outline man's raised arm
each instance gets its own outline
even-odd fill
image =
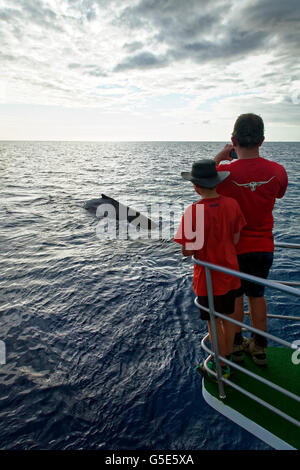
[[[234,148],[233,145],[229,144],[226,144],[224,148],[214,157],[214,162],[215,160],[216,165],[219,165],[221,161],[228,160],[230,161],[234,159],[230,157],[230,151]]]

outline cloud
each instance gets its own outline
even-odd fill
[[[267,0],[261,1],[257,0],[254,5],[249,3],[244,9],[244,13],[247,18],[247,22],[251,25],[256,25],[256,27],[262,27],[269,30],[278,31],[278,27],[282,31],[291,31],[291,25],[299,24],[300,18],[299,4],[298,0],[291,0],[284,2],[280,0]]]
[[[123,47],[124,47],[124,49],[131,53],[131,52],[135,52],[135,51],[144,47],[144,44],[140,41],[136,41],[129,43],[125,43]]]
[[[7,7],[3,7],[0,11],[0,20],[7,22],[9,22],[13,20],[14,19],[20,19],[22,18],[22,14],[20,10],[13,8]]]
[[[152,47],[153,51],[164,48],[165,52],[165,56],[163,60],[159,60],[156,64],[164,67],[168,63],[174,62],[195,57],[195,48],[203,47],[204,50],[210,43],[205,39],[207,34],[213,34],[215,28],[222,19],[222,15],[228,7],[228,2],[221,1],[212,3],[207,1],[191,0],[184,2],[178,0],[159,2],[152,0],[143,0],[132,6],[128,6],[123,9],[113,23],[124,27],[124,25],[134,31],[138,35],[140,31],[146,34],[145,45],[148,49]],[[136,61],[129,56],[126,61],[129,67],[131,62],[135,69],[137,65]],[[143,60],[141,65],[143,68]]]
[[[0,10],[0,30],[2,75],[1,80],[6,82],[8,99],[17,103],[55,104],[69,106],[99,107],[104,112],[138,113],[142,116],[151,115],[154,104],[161,114],[169,117],[173,114],[188,127],[189,119],[214,122],[211,113],[216,113],[225,103],[236,104],[235,110],[253,102],[253,109],[261,103],[272,108],[272,115],[280,113],[287,122],[295,121],[299,109],[300,83],[298,59],[300,47],[300,3],[295,0],[245,0],[238,2],[231,0],[107,0],[2,0]],[[108,92],[112,83],[122,91],[122,95]],[[167,96],[175,97],[170,105]]]
[[[30,34],[32,25],[62,33],[66,41],[71,42],[73,34],[76,40],[81,33],[82,43],[79,48],[83,50],[85,40],[87,52],[92,36],[94,47],[98,36],[98,49],[111,49],[115,55],[105,62],[106,73],[123,71],[164,67],[168,65],[190,61],[196,63],[237,61],[247,54],[258,54],[262,52],[269,52],[278,56],[287,48],[295,50],[299,47],[300,34],[299,29],[299,0],[291,0],[285,3],[280,0],[259,0],[253,6],[253,1],[244,0],[238,4],[232,0],[220,0],[213,2],[206,0],[165,0],[161,3],[154,0],[140,0],[136,2],[124,0],[51,0],[7,0],[7,5],[0,9],[0,19],[14,29],[12,35]],[[107,37],[101,36],[103,27],[105,32],[109,33]],[[103,68],[103,64],[95,62],[95,66]],[[58,50],[62,46],[58,42]],[[110,48],[105,43],[109,41]],[[24,25],[28,26],[27,32]]]
[[[57,15],[55,11],[40,0],[26,0],[26,3],[22,0],[12,0],[9,4],[13,3],[14,8],[9,7],[5,7],[0,10],[0,20],[4,20],[6,22],[11,24],[17,21],[27,22],[38,25],[44,27],[52,29],[62,30],[61,26],[57,23]]]
[[[279,0],[259,0],[253,6],[253,1],[235,2],[227,0],[213,2],[188,0],[184,2],[167,0],[160,2],[153,0],[140,0],[137,4],[126,6],[118,16],[119,23],[137,32],[142,31],[147,31],[148,50],[150,44],[153,48],[165,46],[165,60],[161,61],[162,68],[166,63],[183,62],[188,60],[198,63],[202,63],[217,60],[221,62],[238,60],[247,54],[258,54],[263,51],[269,51],[273,53],[275,48],[281,54],[286,47],[299,47],[299,4],[298,0],[292,0],[286,3]],[[129,56],[126,60],[129,69],[131,62],[134,69],[138,64]]]
[[[126,59],[115,67],[114,71],[118,72],[119,71],[124,71],[132,69],[145,69],[162,67],[168,65],[169,62],[167,57],[161,56],[156,56],[152,53],[146,51],[141,53],[137,54]]]
[[[221,41],[207,41],[203,40],[198,42],[188,43],[184,44],[180,50],[173,51],[173,55],[181,59],[185,59],[187,56],[196,62],[201,63],[209,61],[220,60],[224,62],[228,60],[235,60],[241,58],[249,52],[256,52],[266,44],[267,35],[263,32],[259,32],[251,33],[243,31],[237,31],[229,31],[227,36]]]

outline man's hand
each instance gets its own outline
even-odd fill
[[[234,148],[233,145],[229,144],[226,144],[224,148],[214,157],[214,160],[217,166],[221,161],[228,160],[230,161],[234,159],[229,156],[231,150]]]

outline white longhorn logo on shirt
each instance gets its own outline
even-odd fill
[[[261,185],[269,183],[275,176],[273,176],[267,181],[256,182],[252,182],[241,184],[237,183],[236,181],[232,180],[237,186],[248,187],[252,190],[250,191],[255,191],[257,186],[261,186]]]

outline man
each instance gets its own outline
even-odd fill
[[[219,193],[236,199],[245,217],[247,225],[242,229],[240,239],[237,245],[237,252],[240,271],[263,278],[267,277],[273,261],[274,244],[273,237],[273,217],[272,213],[276,198],[283,198],[288,182],[287,173],[281,164],[267,160],[259,155],[259,148],[264,140],[264,124],[262,118],[254,114],[244,114],[239,116],[235,123],[231,140],[233,145],[226,145],[223,150],[216,155],[215,159],[218,171],[230,170],[230,176],[217,187]],[[243,305],[243,293],[248,297],[249,310],[252,326],[266,332],[267,316],[267,308],[264,293],[264,287],[247,281],[243,281],[236,301],[234,318],[239,321],[243,321],[244,312]],[[243,338],[240,329],[235,336],[232,358],[237,362],[243,361],[243,351],[248,351],[256,364],[263,366],[267,364],[266,352],[267,338],[254,333],[251,343],[247,338]],[[233,160],[229,155],[233,147],[236,151],[238,158],[229,164],[219,164],[224,160]]]

